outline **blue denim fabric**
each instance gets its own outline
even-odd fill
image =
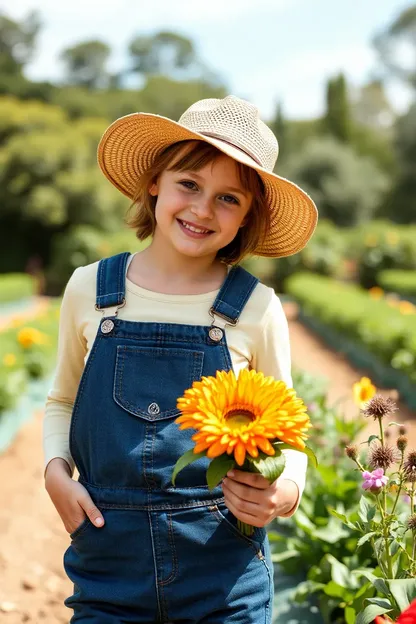
[[[266,531],[258,528],[250,539],[240,534],[234,517],[225,506],[221,487],[208,491],[205,475],[208,460],[201,459],[184,469],[178,476],[175,488],[171,483],[172,470],[179,456],[193,446],[191,430],[181,431],[174,421],[178,414],[175,401],[197,379],[232,367],[225,335],[218,343],[209,337],[210,327],[125,321],[114,316],[102,319],[81,379],[71,421],[70,446],[82,483],[104,515],[105,527],[97,528],[87,519],[71,534],[71,543],[64,556],[65,571],[74,584],[74,593],[64,603],[74,611],[71,623],[110,624],[120,623],[243,624],[270,624],[273,592],[273,570]],[[258,281],[240,268],[230,272],[213,306],[214,310],[235,322]],[[120,254],[100,262],[97,280],[97,308],[123,304],[125,289],[124,276],[128,254]]]

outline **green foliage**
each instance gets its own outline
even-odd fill
[[[50,264],[47,274],[49,289],[53,294],[60,294],[72,273],[77,267],[96,262],[102,258],[126,251],[133,253],[143,248],[146,244],[138,240],[132,230],[124,230],[112,235],[98,231],[95,227],[87,226],[77,226],[65,232],[54,237],[52,247]]]
[[[416,315],[403,315],[399,309],[390,307],[387,302],[372,299],[367,292],[357,286],[339,282],[317,275],[300,273],[291,277],[286,283],[287,291],[299,301],[306,314],[317,319],[330,329],[340,333],[345,339],[349,338],[361,344],[381,362],[399,370],[409,377],[411,383],[416,383],[416,371],[414,366],[416,355]]]
[[[35,47],[36,39],[40,27],[40,23],[36,12],[31,12],[26,18],[19,22],[9,18],[4,15],[0,15],[0,74],[12,75],[16,75],[20,74],[22,69],[31,59]]]
[[[400,571],[409,570],[407,565],[400,567],[401,550],[394,547],[393,542],[400,541],[400,532],[392,522],[389,529],[395,534],[389,541],[389,547],[396,563],[393,567],[395,577],[385,578],[379,565],[379,553],[372,548],[377,542],[379,527],[375,501],[362,495],[362,478],[359,470],[354,470],[344,451],[345,446],[352,443],[365,428],[364,418],[345,420],[335,407],[329,407],[326,398],[326,383],[307,374],[295,370],[294,383],[295,390],[307,402],[313,427],[309,443],[318,452],[319,468],[308,471],[305,491],[298,510],[292,519],[278,521],[269,533],[274,561],[280,564],[288,574],[295,574],[300,570],[306,571],[306,580],[297,587],[294,598],[298,603],[316,596],[322,620],[325,624],[352,624],[359,622],[370,624],[377,614],[388,613],[395,617],[407,607],[416,594],[415,579],[405,579]],[[403,504],[396,507],[401,514],[404,508]]]
[[[392,292],[398,293],[404,297],[409,296],[416,299],[416,272],[408,270],[386,270],[377,274],[377,282],[384,290]]]
[[[132,61],[132,66],[131,71],[143,74],[159,74],[167,76],[172,76],[179,70],[190,70],[196,61],[196,53],[192,41],[186,37],[170,31],[162,31],[151,35],[140,35],[133,39],[129,46],[129,51]]]
[[[389,178],[375,164],[370,158],[359,156],[350,145],[345,145],[331,138],[316,139],[305,144],[302,154],[298,154],[290,159],[285,168],[285,175],[297,183],[312,196],[319,207],[320,215],[331,220],[339,226],[351,226],[370,219],[375,215],[382,197],[389,185]]]
[[[0,275],[0,303],[4,303],[21,299],[32,296],[35,291],[35,281],[30,275],[17,273],[13,274],[8,274]]]
[[[329,80],[327,84],[326,101],[326,113],[323,120],[323,126],[325,131],[340,141],[345,143],[350,141],[351,131],[351,120],[345,76],[341,75]]]
[[[66,66],[66,79],[69,84],[81,85],[88,89],[101,88],[105,87],[108,83],[109,75],[106,66],[110,53],[110,47],[104,42],[97,40],[91,40],[73,46],[62,51],[61,58],[64,62]]]
[[[416,46],[414,34],[416,25],[416,6],[413,4],[401,11],[395,20],[383,31],[378,34],[374,41],[375,46],[386,69],[392,75],[401,79],[412,87],[416,87],[416,71],[414,67],[411,63],[406,63],[405,57],[398,52],[402,49],[409,49],[409,59],[416,51]]]
[[[345,623],[345,609],[354,610],[355,615],[359,610],[356,603],[362,600],[356,597],[363,585],[352,572],[372,564],[371,550],[368,544],[357,550],[358,535],[354,526],[343,526],[342,521],[332,515],[329,510],[334,507],[340,515],[351,514],[360,497],[361,476],[356,472],[352,471],[344,454],[344,448],[364,427],[363,419],[345,421],[335,409],[328,406],[326,398],[326,382],[307,374],[294,371],[294,385],[296,392],[306,401],[313,426],[308,444],[317,452],[319,467],[308,469],[305,491],[299,509],[291,519],[279,521],[269,533],[273,551],[273,559],[283,567],[286,573],[294,574],[303,569],[307,574],[306,581],[298,586],[295,598],[300,602],[314,594],[317,599],[323,621],[328,624]],[[368,595],[374,596],[374,589]]]
[[[388,221],[374,221],[363,225],[345,232],[346,242],[350,259],[356,263],[356,278],[363,287],[370,288],[377,284],[377,274],[386,269],[416,269],[416,226],[397,226]]]

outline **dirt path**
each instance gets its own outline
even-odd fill
[[[71,593],[71,587],[63,572],[62,557],[69,541],[57,515],[43,487],[41,435],[42,413],[38,412],[31,421],[24,426],[8,451],[0,456],[0,529],[0,622],[6,624],[16,624],[21,622],[55,624],[69,622],[70,611],[63,606],[63,599]],[[356,417],[356,408],[350,399],[352,385],[361,375],[361,371],[356,371],[340,356],[327,349],[310,333],[294,319],[295,308],[287,305],[286,309],[289,320],[294,365],[318,375],[330,377],[330,402],[346,396],[349,400],[344,403],[344,408],[350,417]],[[410,424],[416,415],[402,408],[400,418]],[[416,447],[416,427],[412,424],[410,430],[411,443]]]

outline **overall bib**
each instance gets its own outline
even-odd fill
[[[179,473],[175,488],[171,482],[172,471],[178,457],[193,446],[192,430],[180,431],[174,420],[179,414],[175,402],[194,381],[232,367],[224,331],[209,326],[126,321],[118,318],[116,314],[102,319],[81,379],[73,411],[70,433],[70,448],[82,483],[105,518],[105,526],[97,529],[87,517],[71,536],[71,543],[64,556],[64,567],[74,586],[74,593],[64,603],[75,612],[70,623],[109,624],[124,623],[147,624],[270,624],[273,593],[273,571],[265,528],[257,529],[251,539],[243,536],[237,528],[236,519],[225,506],[221,486],[210,492],[206,484],[207,458],[199,459]],[[212,314],[235,325],[258,280],[242,269],[236,268],[230,271],[213,305]],[[98,268],[96,308],[103,310],[124,304],[126,266],[129,254],[123,253],[101,261]]]

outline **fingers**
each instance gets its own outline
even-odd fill
[[[237,482],[248,485],[251,487],[261,490],[267,489],[270,485],[269,481],[262,475],[258,473],[250,473],[233,469],[227,473],[228,477]]]
[[[234,508],[238,509],[239,513],[244,513],[252,516],[252,519],[260,513],[260,507],[258,503],[243,499],[227,485],[226,480],[223,484],[223,488],[226,504],[231,503]]]
[[[224,489],[228,492],[232,493],[240,499],[244,501],[253,503],[257,504],[261,504],[264,498],[264,490],[257,489],[251,486],[240,483],[233,480],[229,478],[225,478],[222,484]]]
[[[255,516],[244,512],[234,505],[232,501],[227,498],[225,502],[227,507],[236,518],[250,525],[258,527],[264,526],[262,522]]]
[[[103,516],[100,511],[95,505],[91,498],[87,495],[82,497],[83,498],[78,499],[78,502],[83,509],[86,514],[93,525],[101,528],[104,524],[104,520]]]

